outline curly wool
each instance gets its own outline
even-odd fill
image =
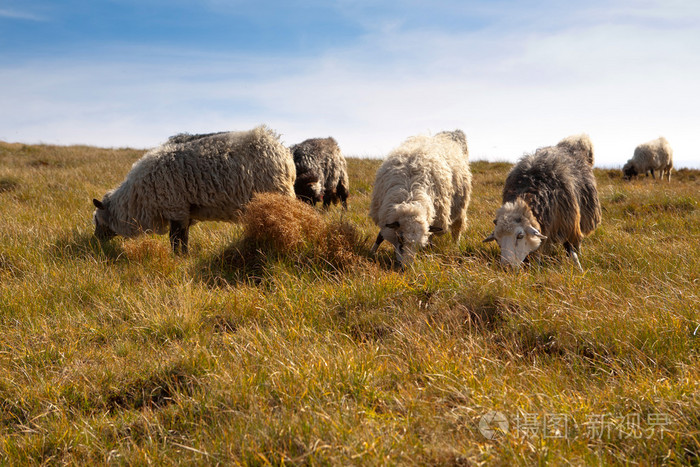
[[[349,180],[346,161],[334,137],[316,138],[308,139],[291,147],[297,174],[298,183],[295,187],[298,197],[310,199],[314,205],[317,200],[323,199],[324,206],[341,201],[345,206],[349,190]],[[307,180],[317,180],[310,189],[300,185]]]
[[[583,238],[595,230],[601,221],[602,214],[597,192],[597,184],[591,167],[586,159],[571,156],[564,148],[558,146],[538,149],[535,154],[523,157],[513,168],[507,177],[504,187],[502,200],[505,206],[499,210],[497,226],[501,223],[501,217],[513,209],[507,209],[507,203],[514,203],[513,208],[526,205],[539,225],[542,234],[548,237],[546,242],[563,243],[567,242],[578,248]],[[529,215],[522,216],[529,219]]]
[[[647,173],[647,172],[656,170],[660,171],[660,175],[662,178],[664,173],[667,173],[669,182],[673,165],[673,152],[668,141],[663,137],[639,145],[635,150],[632,158],[623,166],[623,171],[626,176],[633,176]]]
[[[104,196],[102,203],[105,209],[99,209],[94,213],[117,234],[127,237],[132,237],[149,231],[161,234],[168,230],[169,221],[180,221],[186,225],[205,220],[233,221],[238,219],[241,211],[256,192],[277,192],[294,197],[295,170],[290,152],[279,140],[279,136],[267,127],[261,126],[249,131],[216,133],[197,137],[181,143],[167,143],[149,152],[136,162],[121,185]]]
[[[379,169],[376,175],[370,209],[370,216],[377,226],[383,229],[389,224],[399,222],[409,241],[418,241],[419,237],[427,238],[430,226],[443,230],[451,229],[453,237],[457,240],[466,226],[466,211],[470,200],[471,188],[471,177],[466,139],[463,132],[458,130],[454,132],[443,132],[432,137],[422,135],[409,138],[400,146],[391,152]]]

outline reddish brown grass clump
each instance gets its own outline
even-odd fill
[[[361,240],[355,227],[346,222],[329,222],[318,211],[301,201],[278,194],[265,193],[256,195],[247,208],[242,220],[244,228],[244,240],[256,248],[284,255],[297,255],[326,262],[338,268],[343,268],[362,259],[357,253]]]

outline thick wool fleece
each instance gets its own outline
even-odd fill
[[[264,125],[250,131],[221,133],[205,135],[177,144],[167,143],[149,152],[136,162],[121,185],[105,195],[102,201],[104,208],[95,211],[96,221],[108,226],[117,234],[127,237],[132,237],[147,231],[166,233],[170,221],[180,222],[186,226],[198,221],[211,220],[232,221],[237,219],[242,210],[256,192],[276,192],[294,197],[295,169],[291,153],[279,140],[278,135]]]
[[[560,141],[557,145],[557,147],[562,149],[572,156],[580,158],[588,163],[592,167],[595,162],[593,145],[589,136],[585,134],[580,134],[567,137]]]

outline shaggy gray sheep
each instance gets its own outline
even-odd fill
[[[467,142],[463,131],[457,130],[453,132],[443,132],[433,136],[417,136],[410,138],[390,153],[379,169],[376,175],[370,209],[370,216],[380,230],[372,249],[373,255],[385,238],[394,246],[397,262],[403,266],[411,264],[417,250],[427,245],[431,234],[441,234],[450,229],[454,243],[458,243],[462,232],[466,228],[467,212],[471,191],[471,172],[469,166]]]
[[[483,241],[497,241],[501,249],[501,264],[519,267],[530,252],[537,250],[544,243],[562,243],[574,263],[582,270],[577,253],[583,238],[595,230],[601,221],[601,209],[598,197],[596,181],[588,158],[576,156],[560,146],[540,148],[532,155],[524,156],[513,168],[506,179],[502,198],[503,204],[496,214],[494,231]]]
[[[339,200],[347,210],[347,200],[349,192],[349,181],[346,161],[335,139],[330,137],[308,139],[291,147],[297,174],[295,185],[295,192],[299,199],[313,205],[323,200],[323,206],[328,207],[331,203],[336,204]]]
[[[256,192],[277,192],[294,197],[295,170],[291,153],[279,140],[278,135],[264,125],[244,132],[228,132],[204,135],[178,143],[167,143],[150,151],[135,163],[120,186],[104,195],[102,201],[92,199],[96,209],[93,216],[96,237],[106,240],[116,235],[133,237],[145,232],[164,233],[169,229],[171,246],[174,252],[187,253],[189,227],[199,220],[235,221]]]
[[[669,182],[671,178],[671,171],[673,168],[673,151],[668,142],[663,136],[658,139],[641,144],[635,149],[633,156],[623,167],[624,178],[628,180],[643,173],[647,176],[650,171],[653,179],[656,179],[654,171],[658,170],[660,174],[659,179],[661,180],[665,173]]]

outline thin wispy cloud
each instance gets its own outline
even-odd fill
[[[22,11],[7,9],[0,8],[0,18],[32,21],[41,22],[48,21],[48,19],[44,17],[34,14]]]

